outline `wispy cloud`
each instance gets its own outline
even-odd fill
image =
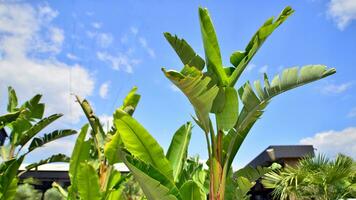
[[[103,25],[99,22],[93,22],[91,25],[92,27],[96,29],[100,29],[102,26]]]
[[[327,10],[328,15],[332,17],[332,19],[336,22],[337,26],[340,30],[344,30],[352,21],[356,20],[356,1],[354,0],[331,0],[328,6],[328,12]]]
[[[73,60],[79,60],[79,58],[73,54],[69,53],[67,53],[66,56],[68,59]]]
[[[356,127],[350,127],[339,131],[331,130],[323,132],[317,133],[314,136],[310,137],[304,138],[299,142],[302,144],[309,144],[314,145],[318,152],[323,153],[324,153],[330,156],[334,156],[338,154],[338,153],[342,153],[351,156],[356,159]]]
[[[92,39],[95,39],[96,41],[98,46],[102,48],[106,48],[110,46],[113,43],[114,39],[112,35],[113,34],[108,33],[104,33],[98,32],[87,31],[87,36]]]
[[[356,117],[356,107],[355,107],[353,108],[352,108],[348,114],[348,117],[352,118]]]
[[[114,55],[107,52],[97,52],[97,58],[102,61],[109,63],[114,70],[123,70],[128,73],[132,73],[133,71],[134,66],[135,66],[140,63],[140,60],[129,57],[129,55],[128,54],[124,54],[119,52],[118,54]]]
[[[64,31],[58,27],[54,26],[51,22],[59,13],[47,5],[36,7],[20,2],[3,3],[3,1],[0,5],[0,44],[1,42],[0,50],[3,54],[0,64],[1,71],[0,76],[0,91],[5,91],[7,86],[13,86],[18,93],[20,99],[30,98],[37,93],[43,94],[43,101],[47,104],[46,114],[51,113],[65,113],[64,118],[67,122],[74,123],[78,122],[82,114],[81,108],[75,103],[71,93],[75,93],[83,97],[91,96],[94,86],[93,76],[83,67],[79,65],[70,65],[57,60],[55,56],[61,51],[63,41],[65,40],[64,35]],[[33,58],[33,55],[44,53],[49,54],[52,56],[37,57]]]
[[[324,94],[339,94],[344,92],[351,88],[353,84],[352,82],[345,82],[347,83],[336,84],[332,83],[328,83],[321,88],[321,92]]]
[[[248,64],[248,66],[246,67],[246,71],[249,72],[253,70],[255,67],[256,69],[256,65],[252,63]]]
[[[268,65],[266,65],[262,66],[261,68],[259,68],[258,72],[261,73],[267,73],[268,69]]]
[[[155,52],[152,48],[148,46],[147,41],[144,37],[140,37],[139,39],[139,43],[140,43],[142,48],[146,51],[151,58],[155,58],[156,56]]]
[[[104,99],[107,98],[108,93],[110,84],[110,82],[106,82],[102,84],[101,85],[99,89],[99,96]]]

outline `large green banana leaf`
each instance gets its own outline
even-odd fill
[[[203,188],[202,188],[194,181],[190,180],[186,182],[185,182],[180,189],[180,192],[183,200],[206,200],[207,198]]]
[[[20,158],[7,161],[1,164],[0,179],[0,200],[12,200],[14,197],[16,192],[17,186],[17,173],[20,166],[25,156],[21,156]]]
[[[22,111],[20,110],[21,111],[17,111],[5,114],[6,115],[1,115],[0,118],[0,129],[4,127],[8,124],[13,122],[17,120],[20,115]]]
[[[40,101],[42,97],[42,95],[38,94],[36,95],[28,101],[27,101],[19,108],[22,109],[26,109],[26,111],[24,114],[26,118],[27,119],[32,121],[32,120],[36,119],[40,119],[42,118],[44,113],[45,105],[44,103],[40,103]]]
[[[187,65],[192,66],[196,68],[201,71],[202,71],[205,65],[205,62],[192,48],[184,39],[180,39],[176,36],[172,36],[171,34],[166,32],[164,35],[167,40],[175,51],[181,60],[184,65]]]
[[[104,151],[105,156],[110,164],[114,164],[120,161],[119,154],[120,148],[122,148],[122,142],[120,136],[120,134],[113,134],[108,142],[105,144]],[[137,89],[137,87],[133,87],[126,97],[125,98],[123,102],[123,105],[119,108],[124,111],[131,116],[132,116],[138,104],[140,99],[140,95],[136,93]]]
[[[125,148],[133,155],[139,159],[157,168],[169,179],[173,180],[173,172],[168,160],[165,156],[163,150],[156,140],[152,137],[142,125],[129,115],[125,112],[121,110],[117,110],[114,115],[114,122],[117,130],[116,134],[120,134],[120,136]]]
[[[80,169],[78,172],[77,184],[78,188],[79,196],[81,200],[101,200],[101,195],[100,191],[99,178],[97,173],[93,166],[88,163],[84,163],[86,162],[80,164]]]
[[[153,166],[133,157],[126,152],[122,152],[123,161],[128,167],[135,178],[139,183],[148,200],[182,200],[178,189],[175,185],[172,180],[167,178],[164,174],[162,174],[160,170]]]
[[[25,132],[23,133],[16,132],[16,134],[21,134],[17,136],[18,140],[14,141],[16,145],[20,145],[23,146],[33,137],[50,124],[62,116],[62,114],[54,114],[50,116],[41,120],[38,122]]]
[[[309,65],[301,68],[300,70],[296,67],[283,70],[282,74],[281,76],[277,75],[273,78],[272,82],[269,82],[267,75],[264,76],[264,86],[263,89],[259,80],[254,83],[257,94],[257,96],[249,82],[243,85],[239,90],[240,98],[244,105],[241,111],[237,122],[235,126],[236,132],[231,139],[228,152],[229,156],[228,166],[231,166],[233,159],[249,131],[257,120],[263,113],[263,111],[272,98],[284,92],[306,84],[323,78],[333,74],[337,71],[333,68],[328,69],[326,66],[320,65]]]
[[[192,126],[191,122],[188,122],[180,127],[176,132],[174,135],[168,150],[166,156],[170,163],[173,169],[173,177],[175,182],[179,179],[182,169],[187,157],[189,143],[190,143],[191,134]]]
[[[172,70],[167,71],[164,69],[162,69],[166,77],[182,91],[187,97],[193,106],[197,117],[199,121],[198,123],[207,134],[210,128],[210,121],[209,114],[211,110],[214,100],[218,93],[219,89],[216,85],[211,85],[211,78],[207,76],[204,77],[202,72],[195,68],[190,66],[186,65],[182,71],[183,72],[179,72]]]
[[[291,7],[287,6],[281,13],[276,20],[272,17],[265,22],[253,36],[244,51],[238,51],[233,53],[230,58],[230,62],[237,68],[233,72],[229,78],[229,86],[233,87],[247,66],[250,61],[265,41],[279,25],[280,25],[295,11]]]
[[[225,95],[223,108],[221,112],[216,113],[216,118],[219,130],[229,130],[234,127],[237,121],[238,117],[238,96],[236,91],[235,88],[231,87],[226,87],[224,90],[223,94]]]
[[[218,85],[222,86],[226,86],[227,84],[228,78],[223,67],[220,50],[217,38],[213,24],[208,12],[208,10],[203,8],[199,8],[199,14],[200,24],[203,42],[204,46],[207,68],[208,72],[214,73],[217,76],[219,83]]]
[[[28,149],[28,152],[32,151],[37,148],[42,146],[57,139],[61,138],[78,133],[75,130],[67,129],[64,130],[56,130],[48,134],[44,134],[44,136],[34,138],[31,142]]]
[[[85,140],[89,127],[88,123],[82,127],[80,132],[78,136],[70,159],[69,171],[69,175],[71,182],[71,187],[68,192],[69,192],[68,196],[69,194],[70,199],[75,199],[75,195],[77,191],[77,177],[78,172],[80,169],[80,163],[81,163],[89,159],[90,142],[86,141]]]

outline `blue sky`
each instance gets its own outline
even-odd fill
[[[161,67],[180,69],[181,63],[163,36],[162,32],[170,32],[186,39],[197,52],[204,56],[197,11],[199,6],[207,7],[211,14],[217,32],[224,63],[229,66],[229,57],[233,51],[244,49],[251,36],[268,17],[278,15],[285,6],[290,5],[296,10],[295,14],[273,33],[254,58],[238,86],[246,81],[261,78],[261,73],[266,72],[271,76],[280,72],[284,67],[299,66],[310,64],[324,64],[337,69],[337,74],[324,80],[290,92],[274,99],[261,119],[251,131],[235,160],[234,166],[243,166],[269,145],[288,144],[314,144],[317,149],[332,156],[338,151],[356,157],[356,91],[355,87],[356,45],[356,2],[352,0],[257,1],[193,1],[82,1],[6,1],[0,3],[0,75],[1,107],[3,112],[6,99],[6,85],[13,85],[21,98],[27,98],[36,93],[42,93],[48,106],[48,113],[61,112],[66,116],[52,128],[61,128],[66,127],[79,128],[85,121],[80,109],[70,94],[76,93],[90,100],[96,112],[104,121],[109,119],[114,109],[119,106],[126,93],[134,86],[138,86],[142,98],[135,116],[159,142],[166,150],[173,133],[179,126],[189,120],[193,111],[187,100],[162,74]],[[205,141],[202,131],[195,126],[189,151],[190,155],[200,154],[202,159],[206,159]],[[70,153],[75,137],[56,142],[44,150],[36,151],[36,159],[54,152]]]

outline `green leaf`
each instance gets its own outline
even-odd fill
[[[73,198],[74,196],[75,198],[75,194],[77,191],[77,184],[78,172],[80,169],[80,163],[84,162],[84,161],[88,160],[89,156],[90,144],[88,141],[85,141],[89,126],[90,125],[86,124],[81,128],[81,130],[77,138],[73,151],[70,159],[69,170],[69,175],[71,182],[71,190],[69,190],[69,196]]]
[[[186,96],[189,100],[193,106],[198,120],[199,120],[199,124],[205,132],[209,132],[210,126],[210,121],[209,114],[212,108],[214,100],[218,93],[219,89],[216,85],[210,85],[211,81],[211,78],[207,76],[205,78],[202,73],[202,72],[193,67],[186,65],[181,73],[173,70],[167,71],[164,69],[162,69],[167,78],[171,80],[171,82],[177,86]]]
[[[38,122],[25,132],[21,135],[20,134],[19,139],[16,144],[17,145],[19,145],[23,146],[32,138],[42,130],[50,124],[62,116],[62,114],[54,114],[46,118],[44,118]]]
[[[173,168],[173,177],[175,182],[177,181],[180,176],[182,169],[187,157],[189,142],[190,142],[192,126],[191,122],[187,122],[187,123],[181,126],[176,132],[173,137],[166,156],[170,163]]]
[[[224,70],[221,57],[220,50],[214,27],[210,17],[207,9],[201,8],[199,8],[199,12],[200,24],[203,41],[208,71],[214,72],[216,76],[217,75],[219,81],[219,85],[223,86],[227,86],[226,85],[228,81],[228,78]]]
[[[238,185],[237,191],[239,194],[239,196],[243,196],[247,195],[250,190],[254,185],[254,183],[251,183],[247,178],[243,177],[237,177],[236,179],[237,187]]]
[[[14,112],[8,113],[4,115],[1,115],[0,118],[0,129],[6,126],[6,125],[11,123],[17,120],[20,115],[22,111],[18,111]]]
[[[17,104],[18,106],[18,101],[17,96],[15,91],[12,87],[8,87],[8,100],[7,111],[10,112],[15,112],[16,110]]]
[[[201,71],[202,71],[205,65],[205,62],[192,48],[184,39],[180,39],[176,36],[177,35],[173,36],[171,34],[166,32],[164,35],[167,40],[175,51],[181,60],[184,65],[187,65],[192,66],[196,68]]]
[[[178,188],[174,184],[171,179],[169,179],[156,168],[138,159],[136,159],[127,153],[123,152],[124,161],[128,168],[135,178],[139,183],[144,193],[148,200],[182,200]]]
[[[81,200],[100,200],[101,198],[99,179],[98,175],[94,167],[87,163],[81,163],[80,165],[80,169],[78,172],[78,180],[77,178],[78,185],[78,189],[79,195]]]
[[[45,106],[42,102],[41,104],[40,102],[42,95],[38,94],[36,95],[28,101],[25,102],[21,107],[21,109],[26,109],[26,111],[24,114],[26,119],[28,119],[32,121],[34,119],[40,119],[43,117]]]
[[[63,154],[57,154],[53,155],[45,159],[41,160],[38,162],[30,164],[26,166],[26,170],[30,170],[34,168],[38,168],[36,167],[46,164],[57,162],[69,162],[70,160],[70,158]]]
[[[122,147],[122,142],[120,133],[117,132],[112,136],[110,141],[105,144],[104,152],[105,156],[107,159],[110,165],[112,165],[116,163],[120,162],[119,152]]]
[[[234,129],[239,131],[232,137],[229,147],[229,152],[230,156],[229,161],[229,166],[230,166],[237,152],[248,133],[256,121],[260,118],[263,113],[263,111],[266,107],[271,99],[276,96],[287,91],[306,84],[326,77],[335,73],[337,71],[333,68],[328,69],[325,65],[307,65],[298,70],[295,68],[285,69],[282,73],[281,79],[279,75],[275,76],[271,83],[269,81],[267,76],[265,73],[264,80],[265,83],[263,89],[259,80],[255,82],[256,89],[258,95],[256,95],[249,82],[243,85],[239,90],[240,98],[244,105]]]
[[[126,112],[130,115],[132,116],[139,102],[141,96],[138,94],[136,94],[137,88],[138,87],[133,87],[129,93],[127,95],[124,100],[123,104],[120,109],[125,111]]]
[[[20,166],[23,161],[24,157],[24,156],[19,157],[21,158],[10,160],[1,164],[0,185],[0,200],[10,200],[14,198],[17,186],[17,173]]]
[[[238,106],[238,97],[235,88],[231,87],[226,87],[224,92],[225,96],[225,103],[222,112],[216,113],[216,117],[217,123],[219,130],[228,130],[232,128],[233,128],[237,121],[238,117],[238,111],[239,113]]]
[[[32,140],[28,149],[29,151],[29,152],[48,143],[53,141],[67,136],[72,135],[77,133],[75,130],[67,129],[63,130],[56,130],[48,134],[43,134],[45,135],[41,137],[37,137]]]
[[[287,6],[281,13],[275,21],[274,22],[273,17],[268,19],[259,29],[253,36],[252,38],[245,49],[245,51],[238,51],[232,54],[230,58],[230,62],[236,67],[236,69],[229,78],[229,86],[233,87],[247,66],[250,61],[265,41],[272,32],[288,18],[294,11],[291,7]]]
[[[163,150],[156,140],[148,133],[142,125],[129,115],[121,110],[117,110],[114,116],[114,120],[117,130],[116,134],[120,134],[123,143],[125,147],[131,154],[149,164],[157,168],[168,178],[173,180],[173,174],[172,169],[167,159],[164,154]]]
[[[195,181],[190,180],[185,183],[184,183],[180,189],[180,194],[181,192],[182,199],[187,200],[205,200],[207,199],[206,195],[204,191]]]

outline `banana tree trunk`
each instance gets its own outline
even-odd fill
[[[211,159],[210,160],[210,185],[209,200],[224,200],[225,189],[226,181],[225,174],[221,163],[214,157]]]

